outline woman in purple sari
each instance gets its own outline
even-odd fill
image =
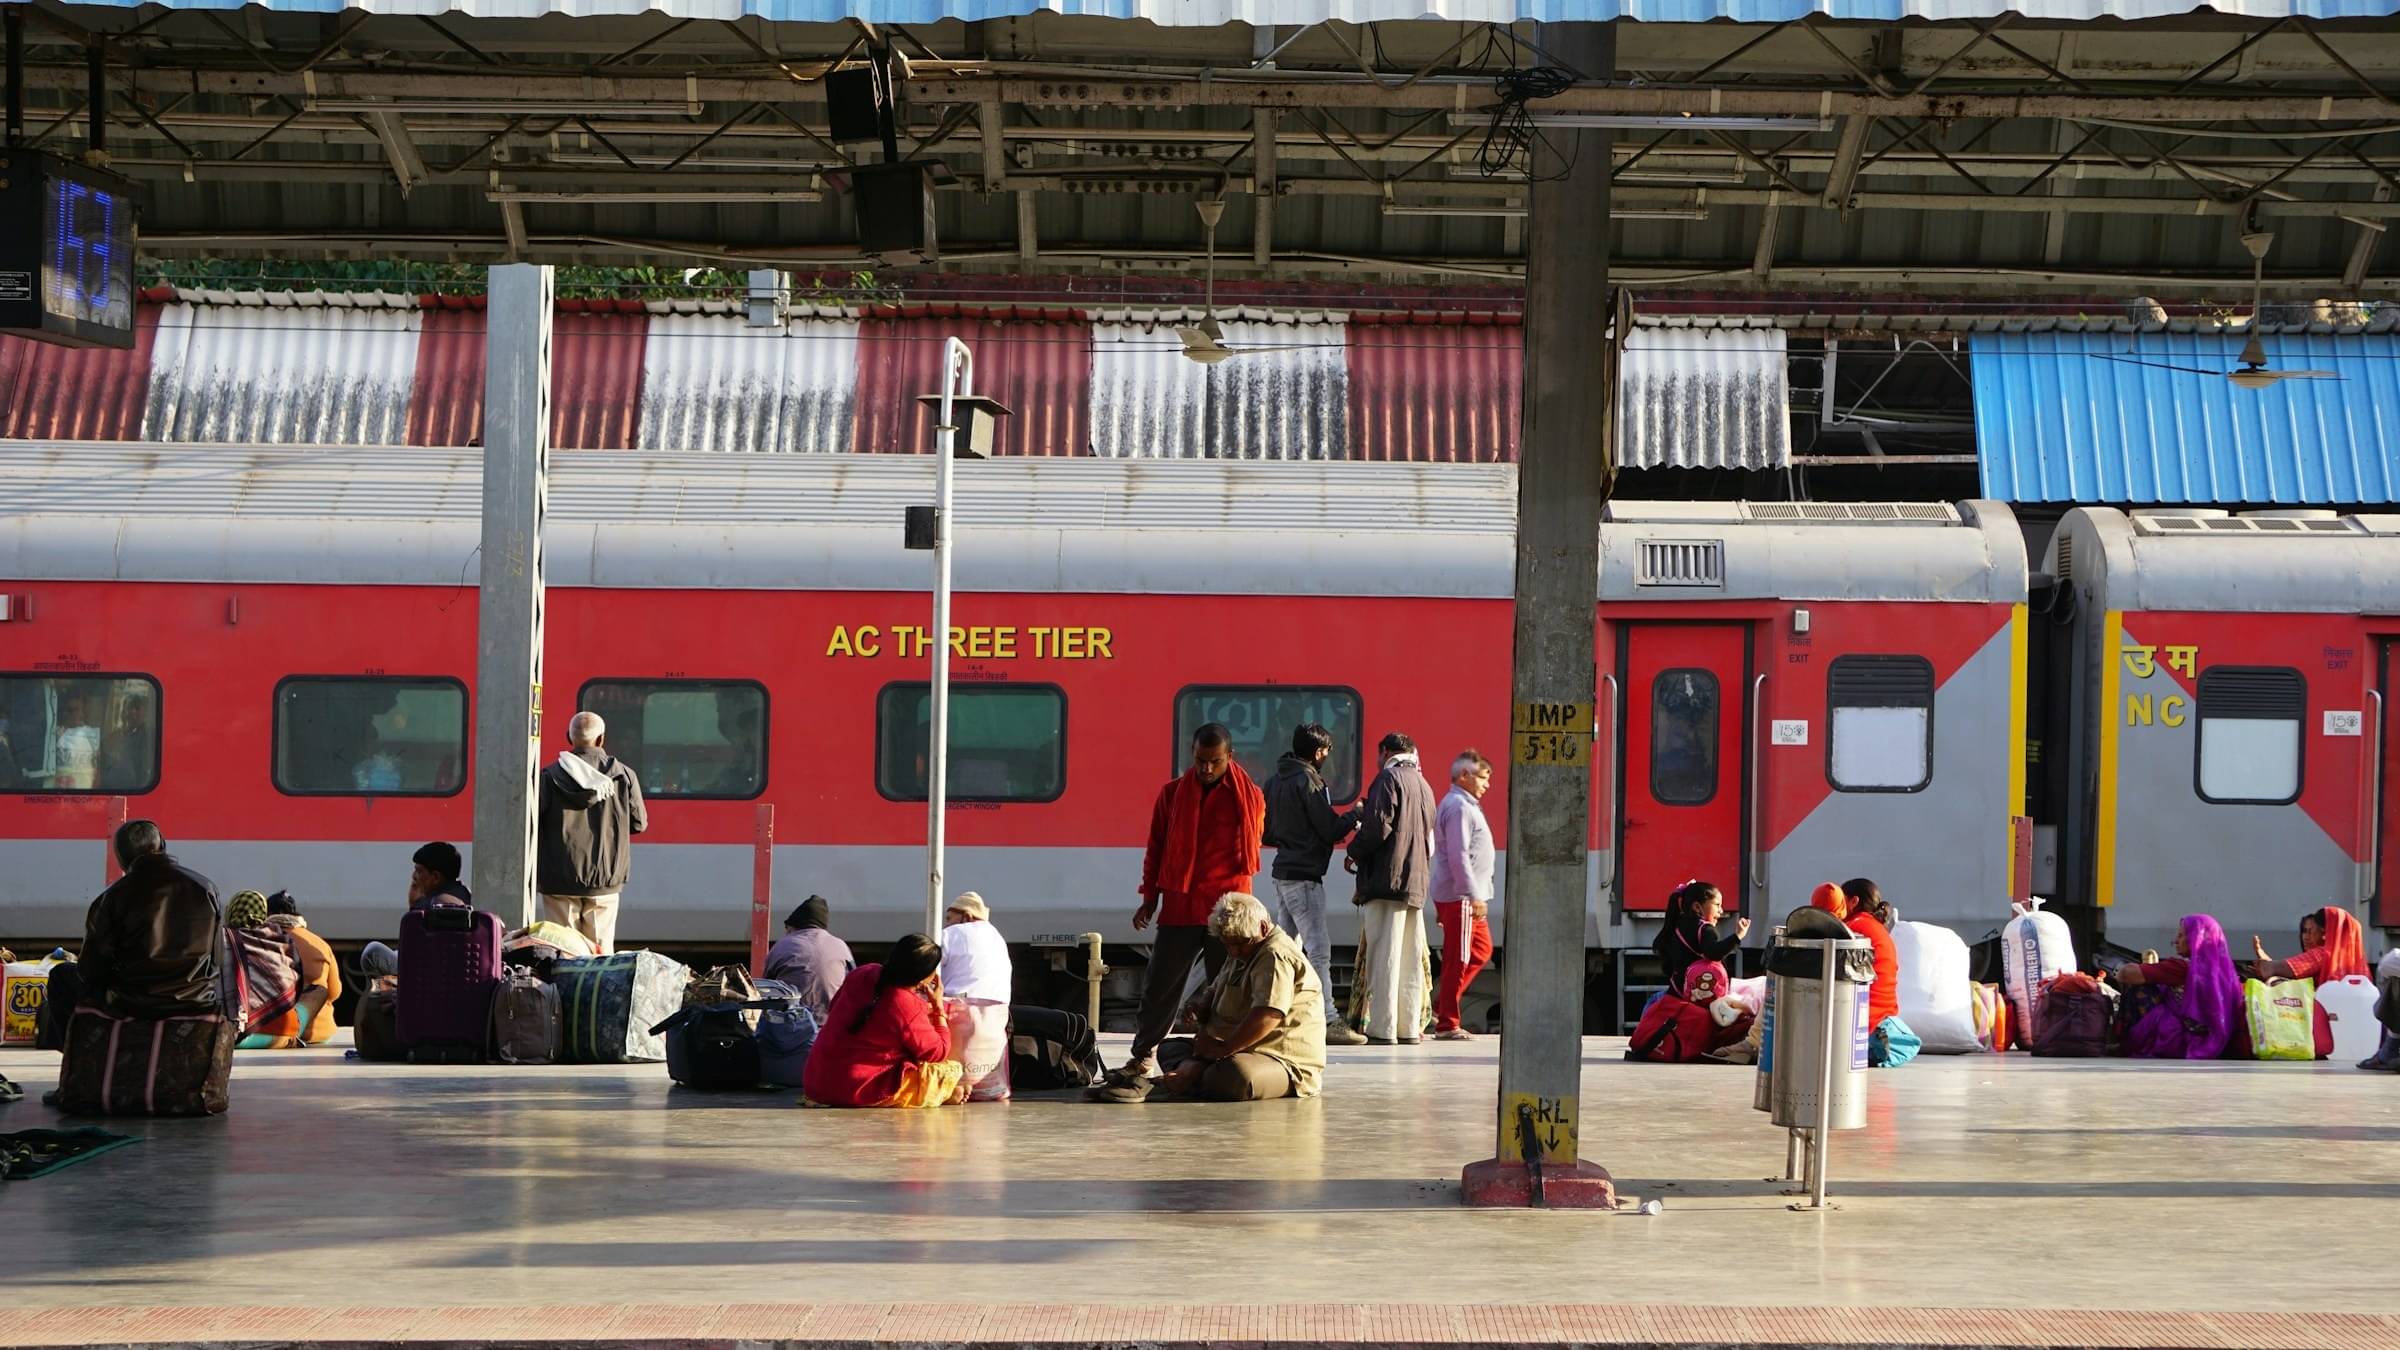
[[[2154,988],[2159,998],[2127,1031],[2123,1044],[2125,1055],[2141,1058],[2207,1060],[2225,1057],[2243,1013],[2242,985],[2232,961],[2223,931],[2216,920],[2204,914],[2183,917],[2175,944],[2176,959],[2125,967],[2116,980],[2130,989]]]

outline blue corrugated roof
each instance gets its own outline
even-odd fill
[[[2120,503],[2388,503],[2400,500],[2400,334],[2281,335],[2262,338],[2270,368],[2332,370],[2340,380],[2287,380],[2265,389],[2244,389],[2223,378],[2126,363],[2108,356],[2220,371],[2236,366],[2241,334],[2056,333],[1978,334],[1970,339],[1975,421],[1984,493],[2000,500]]]
[[[753,16],[780,22],[835,22],[855,18],[877,23],[924,23],[1018,17],[1039,12],[1145,20],[1162,26],[1203,27],[1228,24],[1303,26],[1335,19],[1353,23],[1421,19],[1457,22],[1599,21],[1623,18],[1649,22],[1783,22],[1817,15],[1836,20],[1887,22],[1983,19],[2010,13],[2036,21],[2132,20],[2181,16],[2198,11],[2255,18],[2373,18],[2400,12],[2398,0],[2112,0],[162,0],[170,8],[232,10],[253,2],[273,11],[332,13],[354,8],[380,13],[520,18],[549,14],[618,15],[650,11],[687,19],[735,20]],[[136,8],[153,0],[94,0]]]

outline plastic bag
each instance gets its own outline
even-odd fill
[[[2312,1062],[2316,1057],[2314,983],[2300,978],[2270,984],[2253,979],[2244,983],[2245,1009],[2255,1059]]]
[[[2323,984],[2315,991],[2318,1005],[2328,1015],[2333,1043],[2330,1057],[2347,1064],[2375,1055],[2380,1045],[2382,1028],[2376,1019],[2377,990],[2375,983],[2362,976],[2350,976]]]
[[[1869,1063],[1871,1068],[1892,1068],[1904,1065],[1917,1056],[1922,1045],[1921,1039],[1901,1016],[1886,1017],[1871,1033]]]
[[[2002,929],[2004,985],[2014,1013],[2017,1034],[2029,1043],[2039,1035],[2040,1003],[2051,981],[2076,968],[2071,935],[2063,919],[2040,909],[2040,899],[2014,906],[2015,915]]]
[[[1900,921],[1891,929],[1899,964],[1898,986],[1899,1016],[1920,1039],[1925,1054],[1966,1054],[1979,1049],[1968,949],[1963,939],[1945,927],[1913,921]]]

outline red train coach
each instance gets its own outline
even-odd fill
[[[0,630],[0,706],[12,755],[0,801],[0,894],[13,934],[70,935],[100,875],[101,802],[122,794],[222,886],[291,887],[334,938],[384,937],[394,925],[414,845],[468,834],[478,460],[471,451],[16,446],[0,454],[28,491],[0,524],[0,586],[15,608]],[[1228,722],[1251,772],[1265,774],[1298,720],[1336,730],[1335,793],[1359,789],[1373,739],[1394,727],[1416,736],[1434,773],[1470,744],[1509,769],[1513,746],[1508,680],[1514,479],[1506,466],[995,460],[960,473],[951,877],[990,896],[1013,934],[1093,928],[1127,940],[1148,803],[1200,720]],[[1596,948],[1639,948],[1674,882],[1707,874],[1744,910],[1790,905],[1816,880],[1870,871],[1920,917],[1988,923],[2010,888],[2009,818],[2020,811],[2025,565],[2016,524],[1998,505],[1849,507],[1617,504],[1605,529],[1596,646],[1606,692],[1594,759],[1598,813],[1588,931]],[[901,508],[926,496],[932,465],[912,458],[607,453],[554,455],[546,674],[554,730],[568,704],[600,710],[654,803],[620,930],[627,942],[733,941],[743,932],[755,803],[776,806],[778,897],[835,896],[847,931],[873,941],[915,927],[921,903],[927,560],[901,548]],[[1504,838],[1505,784],[1487,804]]]

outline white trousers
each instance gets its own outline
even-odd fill
[[[1424,911],[1401,901],[1376,900],[1362,906],[1362,936],[1358,975],[1367,985],[1363,1034],[1378,1040],[1415,1040],[1421,1035],[1425,996],[1425,965],[1428,950]]]
[[[544,918],[574,929],[592,942],[598,954],[607,955],[614,952],[614,937],[620,892],[585,897],[542,895]]]

